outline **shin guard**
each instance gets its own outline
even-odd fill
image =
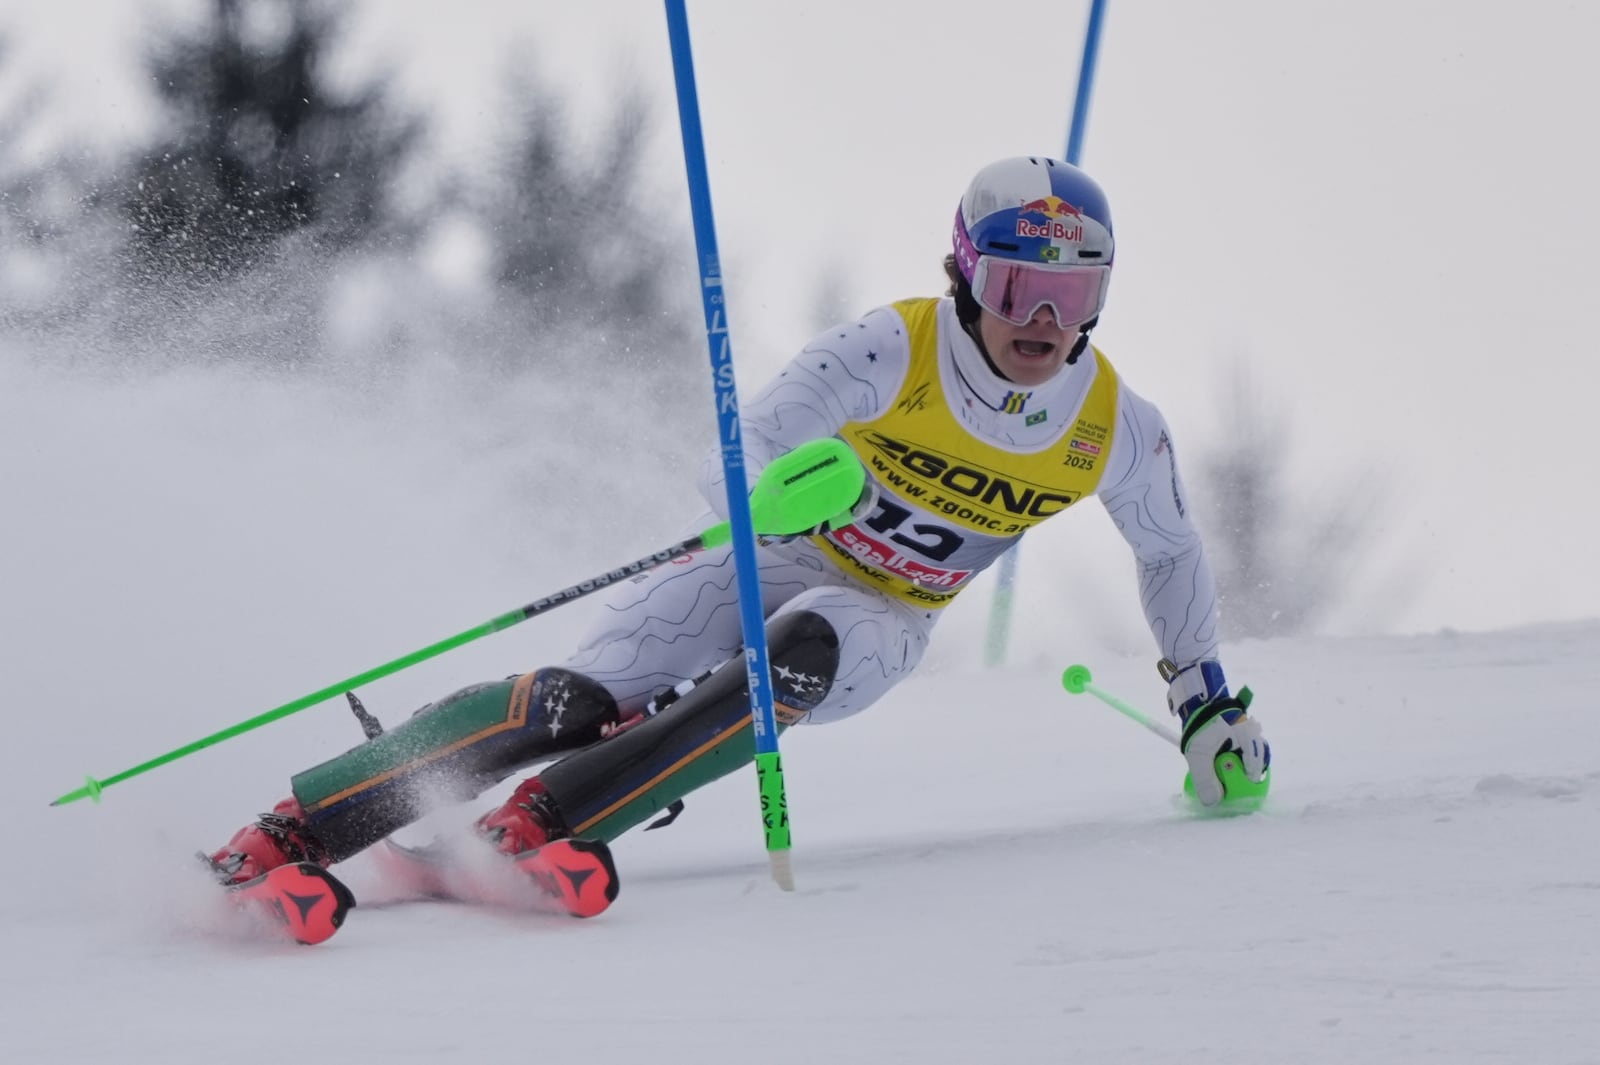
[[[426,707],[399,726],[342,755],[292,777],[291,789],[306,815],[306,824],[337,862],[392,834],[442,803],[468,800],[517,770],[594,742],[616,727],[619,717],[615,701],[597,681],[566,669],[548,668],[502,681],[470,686]]]
[[[573,836],[609,841],[666,808],[691,791],[753,762],[755,749],[744,659],[731,659],[653,716],[637,720],[600,743],[566,757],[542,772],[539,777],[563,823]],[[797,611],[772,621],[768,634],[776,713],[781,728],[799,721],[827,695],[838,669],[839,641],[829,622],[811,611]]]

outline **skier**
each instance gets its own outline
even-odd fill
[[[1271,756],[1259,725],[1230,693],[1218,655],[1217,594],[1200,538],[1191,522],[1168,427],[1156,407],[1130,390],[1089,338],[1104,306],[1115,255],[1111,217],[1102,188],[1077,167],[1039,156],[993,162],[974,176],[956,212],[946,297],[904,300],[815,338],[741,413],[745,452],[752,470],[808,440],[838,436],[869,471],[869,487],[850,524],[762,544],[759,569],[780,724],[831,722],[866,709],[917,668],[941,610],[1030,528],[1090,496],[1098,496],[1134,552],[1141,601],[1157,645],[1198,800],[1212,806],[1225,796],[1213,760],[1236,751],[1250,780],[1261,780]],[[210,856],[221,880],[236,884],[289,861],[338,862],[387,837],[440,802],[472,798],[520,769],[555,759],[475,825],[497,850],[514,855],[567,836],[608,841],[658,814],[670,821],[685,794],[749,763],[755,756],[730,547],[683,558],[621,586],[566,663],[464,689],[422,709],[398,727],[291,779],[292,794]],[[713,451],[702,468],[699,488],[714,510],[727,516],[719,453]]]

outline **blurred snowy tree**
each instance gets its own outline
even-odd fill
[[[67,299],[64,282],[77,259],[104,258],[115,245],[114,227],[101,216],[95,224],[84,224],[85,216],[94,214],[100,201],[94,160],[86,151],[65,150],[48,160],[26,147],[30,136],[49,120],[43,117],[50,94],[43,84],[30,80],[12,86],[0,99],[0,326],[38,329],[62,317]],[[9,41],[0,37],[0,83],[6,79]]]
[[[0,149],[13,150],[18,140],[23,124],[17,113],[20,109],[10,101],[0,97]],[[0,31],[0,84],[3,84],[5,73],[9,66],[10,42],[4,34]],[[0,168],[4,167],[6,160],[0,157]]]
[[[1193,471],[1201,513],[1199,519],[1218,584],[1224,630],[1230,638],[1279,636],[1312,632],[1346,607],[1367,583],[1357,580],[1372,561],[1387,486],[1371,478],[1319,485],[1311,492],[1289,478],[1293,435],[1290,418],[1283,405],[1263,397],[1258,380],[1240,359],[1224,377],[1217,407],[1225,427],[1221,443],[1196,452]],[[1412,587],[1405,580],[1387,582],[1386,607]]]
[[[635,370],[675,394],[682,385],[703,394],[706,353],[686,189],[677,173],[661,180],[645,163],[654,117],[641,92],[620,88],[609,118],[585,152],[558,99],[521,78],[511,88],[520,110],[485,184],[475,193],[473,210],[490,236],[493,280],[510,310],[548,343],[523,346],[535,364],[550,362],[548,342],[558,337],[586,370]]]
[[[860,305],[849,273],[842,263],[835,262],[818,273],[814,282],[807,318],[810,335],[815,336],[835,326],[853,321],[870,308]]]
[[[333,7],[317,0],[214,0],[211,15],[199,28],[176,35],[151,54],[148,67],[168,121],[167,134],[144,152],[124,181],[124,209],[132,227],[129,246],[131,275],[149,285],[166,287],[179,280],[203,287],[252,266],[283,237],[298,233],[314,248],[333,252],[381,236],[392,220],[387,211],[390,187],[421,132],[419,119],[399,115],[387,104],[381,83],[342,92],[329,78],[325,58],[340,21]]]

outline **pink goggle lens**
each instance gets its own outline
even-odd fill
[[[1103,307],[1110,274],[1110,267],[1018,263],[981,256],[974,272],[972,288],[975,297],[981,306],[1014,325],[1026,325],[1041,306],[1050,305],[1060,327],[1079,324],[1095,317]]]

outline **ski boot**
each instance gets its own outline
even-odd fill
[[[534,850],[553,840],[566,838],[570,834],[563,824],[538,777],[530,777],[522,782],[504,804],[479,818],[474,828],[497,852],[513,856]]]
[[[307,862],[325,868],[331,863],[328,853],[306,825],[303,812],[297,800],[292,797],[278,802],[272,812],[262,814],[257,821],[238,831],[224,847],[206,857],[220,881],[226,885],[236,885],[251,880],[285,864]]]

